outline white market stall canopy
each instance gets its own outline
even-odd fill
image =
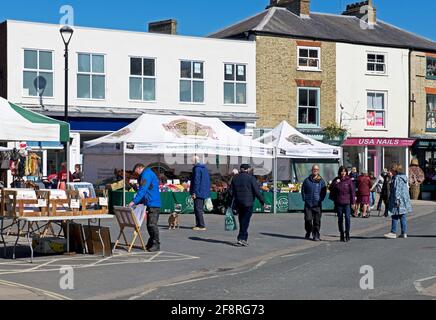
[[[0,97],[0,141],[27,141],[50,142],[60,141],[65,143],[69,138],[69,124],[45,116],[25,109],[11,103]]]
[[[217,118],[208,118],[184,116],[173,116],[144,114],[134,122],[128,126],[116,132],[95,140],[91,141],[85,143],[85,148],[91,148],[95,146],[106,144],[125,144],[125,154],[203,154],[244,157],[263,158],[272,158],[272,153],[273,147],[264,144],[253,140],[249,137],[243,135],[230,128]]]
[[[322,143],[306,136],[294,128],[285,121],[283,121],[275,128],[270,132],[259,138],[256,141],[268,144],[277,148],[277,157],[282,158],[309,159],[340,159],[340,148]]]

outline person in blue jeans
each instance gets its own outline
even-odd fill
[[[262,205],[266,204],[260,191],[260,189],[254,176],[250,174],[250,165],[246,164],[242,164],[240,173],[233,178],[229,191],[230,194],[237,212],[240,226],[240,231],[237,240],[237,245],[243,247],[248,247],[248,230],[253,212],[253,203],[257,197]]]
[[[388,214],[391,216],[392,220],[391,232],[385,235],[386,238],[391,239],[397,239],[397,233],[398,223],[400,220],[401,228],[401,233],[400,238],[407,238],[408,227],[407,222],[407,215],[413,211],[410,198],[408,183],[408,179],[406,175],[402,171],[402,166],[399,164],[393,164],[390,171],[392,175],[391,188],[389,197],[388,208]]]
[[[356,200],[355,193],[355,187],[353,182],[348,174],[348,170],[342,165],[339,169],[337,178],[335,178],[330,186],[330,191],[334,202],[338,217],[338,223],[340,234],[340,242],[350,242],[351,218],[351,206],[355,204]],[[344,216],[345,218],[345,233],[344,230]]]
[[[206,166],[200,162],[200,157],[196,155],[192,158],[195,164],[193,168],[191,179],[190,192],[192,198],[194,202],[194,211],[195,215],[196,225],[193,229],[195,231],[206,231],[206,227],[204,219],[204,204],[206,199],[210,198],[210,193],[211,185],[210,176],[208,170]]]

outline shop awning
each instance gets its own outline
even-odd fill
[[[322,143],[306,136],[294,128],[285,121],[284,121],[270,132],[255,140],[260,142],[265,143],[277,148],[279,158],[310,159],[340,159],[340,148]]]
[[[398,138],[348,138],[343,142],[343,147],[352,146],[360,146],[364,147],[367,146],[390,147],[411,147],[415,143],[416,139]]]
[[[57,141],[66,142],[69,138],[69,124],[22,108],[0,97],[0,141],[25,141],[52,142]]]
[[[116,132],[95,140],[91,141],[85,143],[85,148],[89,148],[106,144],[124,144],[126,154],[204,154],[242,157],[265,158],[272,158],[272,147],[253,140],[249,137],[241,134],[230,128],[218,118],[158,115],[145,114],[128,126]]]

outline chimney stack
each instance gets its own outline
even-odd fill
[[[270,0],[270,4],[267,8],[267,9],[273,7],[284,7],[288,9],[288,10],[301,17],[309,17],[310,15],[310,0]]]
[[[368,1],[359,2],[348,5],[347,4],[346,10],[341,15],[355,16],[359,18],[360,19],[362,19],[370,25],[375,25],[377,22],[376,12],[376,8],[373,3],[373,0],[366,0]]]
[[[175,35],[177,34],[177,21],[173,19],[168,19],[170,20],[166,20],[154,22],[149,23],[149,31],[147,32],[153,33],[157,33]]]

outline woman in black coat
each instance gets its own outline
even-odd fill
[[[384,178],[384,180],[380,196],[383,201],[385,207],[385,211],[384,216],[387,217],[388,215],[388,204],[389,200],[391,183],[392,179],[392,175],[391,172],[388,172]]]

